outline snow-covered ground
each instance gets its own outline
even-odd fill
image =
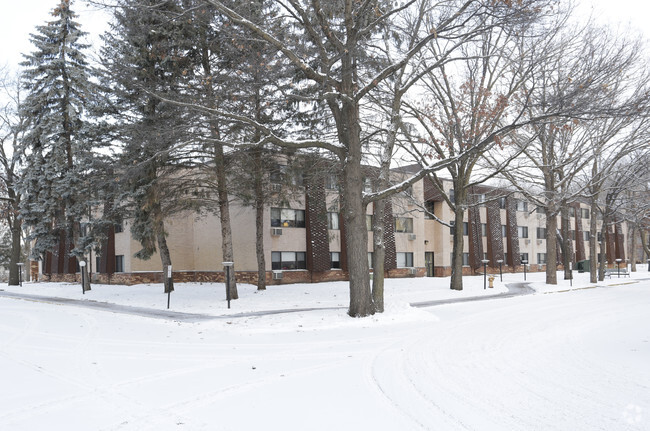
[[[558,286],[545,286],[542,272],[526,276],[537,294],[415,309],[409,303],[507,292],[505,284],[523,282],[523,274],[504,274],[502,284],[497,276],[494,289],[483,289],[483,277],[465,277],[465,291],[450,291],[447,278],[389,279],[386,288],[386,313],[361,320],[346,316],[348,296],[346,283],[332,283],[274,286],[258,294],[253,286],[239,285],[239,297],[227,310],[223,284],[177,284],[169,310],[203,315],[204,320],[190,321],[138,316],[39,299],[0,298],[0,429],[15,430],[368,430],[650,430],[650,274],[645,266],[628,278],[614,277],[594,286],[588,282],[588,274],[576,274],[572,285],[561,279]],[[26,283],[21,287],[1,287],[6,292],[101,302],[165,310],[168,302],[161,285],[121,286],[96,285],[83,296],[79,284]],[[305,310],[290,313],[252,315],[261,310]]]

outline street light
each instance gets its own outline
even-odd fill
[[[17,263],[17,264],[19,271],[19,284],[21,288],[22,286],[22,275],[24,263]]]
[[[222,264],[225,268],[226,276],[226,296],[228,304],[228,309],[230,309],[230,303],[231,299],[230,294],[230,268],[232,267],[234,263],[232,262],[222,262]]]
[[[524,279],[526,282],[526,269],[528,262],[528,260],[522,260],[521,263],[523,264],[524,270]]]
[[[80,260],[79,263],[81,275],[82,293],[83,294],[85,294],[85,287],[84,270],[85,265],[86,267],[86,263],[84,260]]]
[[[615,259],[615,260],[617,264],[618,279],[619,277],[620,279],[620,264],[622,260],[623,259],[617,258],[619,259]]]
[[[500,280],[502,283],[502,267],[503,261],[502,259],[498,259],[497,262],[499,264]]]
[[[484,275],[484,290],[486,289],[487,271],[487,264],[489,261],[488,259],[484,259],[480,261],[483,263]]]

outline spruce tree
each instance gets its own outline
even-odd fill
[[[52,12],[54,20],[36,28],[30,39],[35,48],[33,53],[25,55],[23,79],[23,86],[27,93],[21,111],[28,121],[28,129],[24,143],[27,171],[21,185],[25,197],[20,205],[25,224],[31,229],[30,238],[36,240],[32,252],[32,256],[45,257],[49,252],[58,257],[57,273],[76,274],[78,261],[83,260],[85,238],[82,238],[81,221],[89,215],[88,194],[90,187],[90,171],[92,167],[92,142],[87,137],[87,124],[84,115],[90,94],[89,68],[83,51],[88,47],[80,41],[84,35],[70,6],[70,0],[61,0]],[[84,290],[90,290],[89,277],[85,276]]]

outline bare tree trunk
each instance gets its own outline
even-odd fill
[[[546,284],[557,285],[557,216],[553,207],[553,211],[550,211],[546,218],[546,232],[547,236],[546,243],[546,250],[547,254],[546,265]]]
[[[458,187],[455,184],[455,214],[453,239],[452,258],[451,266],[452,272],[451,277],[450,288],[454,290],[463,290],[462,278],[464,238],[463,227],[463,222],[464,212],[462,208],[464,203],[466,202],[466,192],[463,186]]]
[[[162,266],[163,276],[164,289],[164,293],[169,293],[174,291],[173,278],[172,276],[171,280],[168,276],[168,267],[172,265],[170,252],[168,248],[164,231],[164,227],[161,229],[157,229],[156,237]]]
[[[254,167],[255,171],[254,176],[255,215],[256,233],[256,256],[258,273],[257,290],[266,290],[266,269],[264,249],[264,214],[265,196],[263,186],[262,159],[262,153],[258,150],[254,150]]]
[[[636,272],[636,237],[637,229],[636,224],[631,224],[628,232],[630,252],[629,250],[629,257],[631,266],[630,270],[633,272]]]
[[[595,284],[598,280],[598,263],[599,265],[597,250],[597,221],[598,207],[596,197],[593,197],[591,202],[590,235],[589,246],[590,278],[590,282]],[[601,233],[601,235],[605,235]]]
[[[374,203],[373,234],[373,276],[372,295],[375,308],[377,312],[384,312],[384,285],[385,243],[384,239],[385,229],[385,222],[384,224],[385,215],[386,201],[382,199]],[[383,189],[383,185],[379,186]]]
[[[561,224],[563,257],[564,275],[565,280],[572,278],[571,271],[573,260],[573,242],[570,236],[570,226],[569,211],[567,205],[563,205],[560,212],[561,214]]]
[[[8,284],[11,286],[19,285],[20,281],[19,272],[20,269],[18,265],[21,259],[21,229],[15,225],[11,229],[11,251],[9,267],[9,280]],[[16,217],[14,223],[19,225],[20,221]],[[26,265],[26,271],[30,271]]]

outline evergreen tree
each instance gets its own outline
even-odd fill
[[[161,260],[166,293],[173,290],[172,280],[167,278],[167,269],[172,263],[166,239],[165,218],[187,208],[185,192],[194,187],[193,179],[182,176],[191,168],[191,161],[179,143],[187,139],[186,114],[175,105],[164,101],[156,96],[176,97],[182,84],[191,74],[191,65],[187,56],[188,22],[176,18],[182,13],[180,1],[159,2],[154,0],[121,0],[115,10],[111,31],[104,35],[105,45],[102,52],[105,86],[111,88],[113,114],[117,128],[117,134],[123,145],[119,158],[122,195],[115,200],[122,203],[122,215],[132,221],[131,234],[143,247],[135,256],[146,260],[158,251]]]
[[[41,258],[51,251],[59,257],[58,273],[76,273],[77,263],[84,255],[81,222],[89,212],[88,203],[93,153],[92,143],[87,134],[88,125],[84,116],[90,93],[89,69],[83,51],[88,47],[80,41],[85,34],[75,20],[76,15],[71,9],[69,0],[61,0],[52,13],[54,20],[37,27],[37,32],[30,36],[36,51],[25,56],[23,82],[27,94],[21,109],[28,122],[28,129],[24,143],[27,171],[21,185],[25,195],[21,205],[21,212],[25,223],[31,230],[30,238],[36,240],[32,254]],[[84,291],[90,289],[89,278],[85,277]]]

